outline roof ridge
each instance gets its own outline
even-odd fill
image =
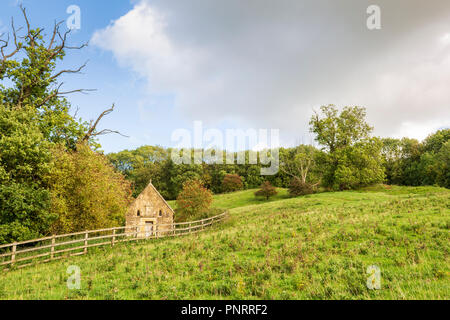
[[[156,188],[153,184],[152,184],[151,179],[147,187],[150,186],[155,190],[159,197],[160,197],[173,213],[175,213],[175,211],[173,209],[167,202],[164,198],[159,192]]]

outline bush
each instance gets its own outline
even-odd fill
[[[226,174],[222,182],[222,188],[223,192],[232,192],[240,190],[244,189],[243,188],[243,184],[242,179],[239,175],[235,174]]]
[[[269,200],[270,196],[273,196],[277,194],[279,192],[277,192],[275,187],[273,187],[269,181],[264,181],[266,182],[262,183],[259,190],[255,192],[255,196],[261,196],[266,198],[266,200]]]
[[[48,191],[42,188],[26,184],[20,184],[12,182],[0,185],[0,244],[10,243],[16,241],[23,241],[44,236],[47,232],[50,225],[58,216],[49,212],[50,204],[50,195]]]
[[[291,180],[289,187],[289,192],[290,196],[294,197],[304,195],[311,194],[315,192],[315,187],[309,183],[305,183],[300,179],[296,177]]]
[[[176,220],[179,221],[184,221],[191,220],[196,217],[200,216],[206,212],[207,212],[211,205],[213,199],[211,191],[204,187],[200,180],[187,180],[183,185],[183,189],[179,194],[176,201],[177,205]]]
[[[115,171],[104,155],[92,151],[88,145],[78,144],[76,151],[68,152],[61,148],[54,148],[52,151],[54,159],[54,169],[49,178],[51,197],[51,212],[57,214],[58,218],[50,228],[53,234],[74,232],[119,226],[124,222],[125,214],[132,199],[130,183],[119,173]]]

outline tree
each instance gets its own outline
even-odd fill
[[[281,163],[280,170],[288,175],[292,178],[297,178],[301,180],[304,184],[308,183],[316,185],[319,183],[315,181],[320,180],[319,175],[321,175],[317,171],[317,167],[316,163],[318,155],[321,152],[313,146],[309,145],[301,145],[297,147],[289,150],[287,154],[283,156],[283,159]]]
[[[265,181],[260,187],[260,190],[259,190],[255,192],[255,196],[261,196],[265,198],[267,200],[269,200],[270,197],[275,195],[278,193],[275,187],[273,187],[269,181]]]
[[[70,93],[90,91],[86,89],[77,89],[65,91],[61,90],[63,85],[59,80],[62,75],[79,73],[85,68],[86,64],[74,69],[63,69],[56,72],[57,62],[62,60],[68,50],[85,48],[86,44],[79,46],[68,46],[68,36],[71,31],[61,32],[61,22],[55,24],[53,30],[48,39],[44,39],[43,28],[32,29],[25,9],[21,7],[26,27],[16,29],[13,19],[11,25],[11,34],[0,34],[0,81],[7,79],[8,86],[0,84],[0,104],[11,110],[15,109],[30,108],[35,109],[41,131],[45,139],[52,142],[64,142],[68,148],[74,148],[77,140],[81,138],[86,128],[85,124],[77,121],[69,114],[69,104],[65,97]],[[24,29],[24,35],[18,33]]]
[[[183,187],[176,200],[177,205],[177,209],[176,216],[177,221],[185,221],[189,219],[193,219],[197,216],[206,212],[210,207],[213,199],[211,191],[205,188],[200,180],[187,180],[183,185]]]
[[[289,194],[291,197],[295,197],[303,195],[311,194],[315,192],[315,186],[312,185],[308,183],[304,183],[301,179],[297,177],[293,177],[291,180],[289,187]]]
[[[384,181],[384,170],[381,159],[381,142],[377,139],[371,138],[370,134],[373,128],[366,123],[365,119],[366,113],[364,108],[358,107],[346,107],[339,113],[337,108],[333,105],[321,106],[322,117],[316,112],[310,120],[311,129],[316,135],[316,141],[324,147],[324,152],[318,159],[323,172],[323,178],[322,182],[325,187],[342,190],[347,189],[352,189]]]
[[[76,151],[66,152],[61,146],[53,148],[54,160],[54,169],[48,178],[52,199],[51,212],[55,213],[58,217],[51,227],[52,233],[57,234],[111,227],[123,224],[126,211],[132,200],[130,184],[120,173],[116,172],[105,156],[91,150],[86,144],[78,143]]]
[[[66,217],[68,213],[58,209],[57,204],[66,203],[68,208],[82,207],[89,203],[100,202],[105,195],[100,193],[106,190],[89,188],[75,195],[68,193],[57,193],[53,179],[59,175],[58,170],[62,170],[71,164],[71,157],[75,154],[97,163],[87,151],[79,152],[79,144],[83,143],[87,147],[99,148],[95,136],[115,131],[108,129],[97,131],[97,125],[102,117],[112,112],[113,108],[104,111],[95,122],[85,123],[77,119],[69,113],[70,105],[66,98],[71,93],[91,91],[83,89],[62,90],[63,84],[60,80],[63,75],[80,73],[87,64],[73,69],[57,69],[59,63],[65,56],[67,50],[82,49],[86,44],[79,46],[68,45],[68,37],[70,30],[61,32],[62,22],[55,24],[52,31],[48,37],[44,36],[44,28],[32,28],[25,9],[21,7],[26,28],[16,28],[12,19],[10,33],[0,33],[0,200],[0,241],[26,240],[32,237],[50,234],[52,224]],[[86,170],[92,180],[96,176],[96,172],[104,172],[105,167],[112,169],[107,162],[102,162],[95,172]],[[95,224],[98,216],[82,216],[93,221],[71,221],[76,224]],[[77,171],[65,177],[66,181],[57,183],[68,183],[77,177]],[[108,182],[114,188],[122,182],[111,178]],[[111,208],[106,205],[104,210],[111,209],[110,214],[120,211],[122,207]],[[56,149],[61,150],[67,158],[51,152]],[[59,161],[63,158],[69,162],[64,164]]]
[[[244,189],[243,188],[243,184],[242,179],[239,175],[235,174],[226,174],[222,182],[222,188],[223,192],[232,192],[240,190]]]
[[[11,109],[0,104],[0,243],[25,240],[45,235],[49,226],[57,216],[49,212],[50,202],[50,196],[44,179],[52,169],[51,160],[50,143],[44,139],[39,127],[38,118],[32,108],[26,107],[20,109]]]

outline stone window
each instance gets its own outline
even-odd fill
[[[159,217],[162,217],[162,210],[159,210]]]
[[[137,216],[140,216],[141,215],[140,210],[137,210]]]

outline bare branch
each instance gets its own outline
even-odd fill
[[[60,25],[65,21],[61,21],[57,23],[56,24],[56,20],[55,23],[51,39],[48,48],[47,46],[47,50],[51,50],[53,46],[57,33],[58,35]]]
[[[65,49],[77,50],[78,49],[83,49],[83,48],[88,46],[89,42],[86,42],[79,46],[65,46]]]
[[[11,18],[11,25],[13,33],[14,42],[15,48],[10,54],[5,54],[4,49],[6,49],[9,45],[9,43],[10,37],[8,32],[7,36],[7,40],[0,39],[0,40],[3,44],[0,48],[0,52],[2,56],[2,62],[4,62],[8,59],[12,57],[17,53],[19,52],[21,48],[18,44],[17,39],[17,32],[19,32],[22,28],[17,29],[16,31],[14,24],[14,20],[15,19]],[[0,37],[3,37],[3,33]]]
[[[88,130],[84,137],[83,136],[82,142],[86,142],[91,138],[97,136],[111,133],[115,133],[125,137],[128,137],[117,131],[108,129],[104,129],[98,132],[95,132],[98,124],[103,117],[114,111],[115,105],[113,104],[111,108],[106,110],[102,112],[94,123],[91,122]]]
[[[26,13],[26,10],[22,5],[21,3],[20,8],[22,12],[27,25],[27,30],[29,35],[31,30],[30,28],[30,24]]]
[[[115,133],[121,135],[121,136],[129,138],[129,136],[127,136],[119,132],[119,131],[107,129],[104,129],[98,132],[93,134],[92,136],[104,135],[106,134]]]
[[[57,73],[50,78],[52,80],[56,79],[57,78],[63,74],[66,73],[80,73],[82,69],[84,69],[86,66],[88,61],[86,61],[83,65],[78,68],[79,69],[74,70],[66,69],[68,70],[63,70]]]
[[[87,94],[87,92],[97,91],[95,90],[97,89],[77,89],[73,90],[64,92],[58,92],[57,95],[60,96],[61,96],[73,93],[80,93]]]

